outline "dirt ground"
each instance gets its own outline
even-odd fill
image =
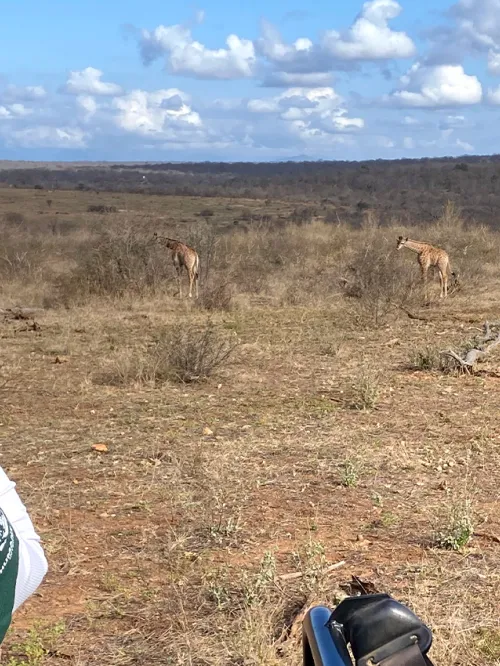
[[[25,319],[0,316],[0,460],[19,491],[42,538],[49,562],[49,572],[38,592],[17,613],[2,650],[8,664],[101,666],[142,664],[275,666],[300,663],[300,624],[295,621],[312,602],[334,606],[347,591],[353,574],[407,603],[428,622],[435,634],[431,657],[441,666],[500,664],[500,505],[498,495],[500,452],[500,356],[494,353],[472,377],[412,366],[416,349],[454,347],[478,334],[484,320],[498,321],[499,286],[493,277],[473,293],[467,289],[418,310],[421,321],[396,312],[379,326],[360,326],[349,301],[338,295],[320,304],[282,304],[270,295],[247,295],[240,307],[210,314],[222,331],[238,336],[238,346],[226,364],[204,382],[105,381],[107,369],[124,376],[128,354],[149,349],[160,326],[195,321],[202,325],[208,315],[189,302],[168,295],[139,299],[94,300],[69,308],[48,308]],[[456,550],[440,546],[459,541],[465,530],[468,541]]]

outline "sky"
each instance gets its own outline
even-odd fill
[[[354,160],[492,154],[500,150],[500,0],[370,0],[366,2],[331,0],[257,0],[240,5],[229,0],[201,0],[197,3],[170,3],[165,0],[87,0],[83,3],[66,0],[3,0],[0,32],[0,159],[29,160],[190,161],[272,161],[292,159]]]

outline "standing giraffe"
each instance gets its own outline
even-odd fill
[[[399,236],[397,242],[397,250],[406,247],[417,254],[424,284],[424,291],[425,299],[428,300],[427,277],[429,267],[433,266],[437,267],[440,279],[440,298],[446,298],[448,294],[448,274],[454,277],[456,282],[457,277],[455,273],[451,271],[450,260],[447,252],[440,248],[435,247],[428,243],[412,240],[407,237]]]
[[[153,240],[161,243],[172,251],[172,260],[176,271],[179,290],[179,296],[182,297],[182,291],[181,278],[183,266],[186,270],[189,278],[189,297],[192,298],[192,288],[194,283],[196,298],[198,298],[198,291],[199,269],[200,264],[198,253],[194,249],[179,241],[165,237],[159,236],[156,231],[153,236]]]

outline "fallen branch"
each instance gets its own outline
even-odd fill
[[[427,322],[431,321],[429,318],[420,316],[415,314],[400,304],[391,302],[392,306],[401,310],[407,315],[410,319],[415,320],[423,321]]]
[[[471,348],[461,356],[451,349],[447,350],[443,350],[439,353],[452,359],[461,371],[467,374],[471,374],[474,370],[476,364],[484,361],[491,351],[500,344],[500,329],[497,333],[493,332],[492,327],[499,328],[500,324],[499,322],[490,323],[486,321],[483,326],[483,334],[476,342],[475,346]]]
[[[23,307],[15,307],[13,308],[0,308],[0,315],[14,319],[29,319],[33,318],[33,315],[38,314],[44,312],[43,308]]]
[[[492,534],[480,532],[475,532],[474,531],[473,536],[490,540],[500,544],[500,537],[495,534]]]

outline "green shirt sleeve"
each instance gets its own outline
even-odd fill
[[[0,643],[2,642],[9,627],[12,619],[19,562],[19,544],[18,539],[13,529],[4,512],[0,508]]]

